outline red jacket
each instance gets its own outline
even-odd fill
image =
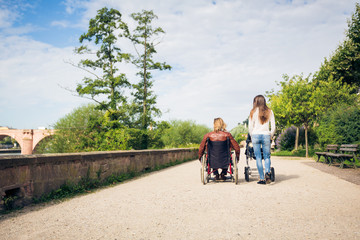
[[[200,160],[206,148],[207,148],[206,143],[207,138],[208,138],[212,141],[225,141],[229,136],[230,142],[230,150],[233,149],[235,150],[237,159],[239,159],[240,151],[240,147],[238,143],[236,141],[231,134],[232,133],[220,131],[216,132],[213,131],[208,133],[204,136],[199,148],[199,160]]]

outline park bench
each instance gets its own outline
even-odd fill
[[[339,149],[339,152],[337,153],[328,153],[327,156],[329,160],[329,165],[331,165],[333,161],[339,161],[340,163],[340,168],[343,168],[344,164],[345,161],[348,160],[352,162],[354,167],[355,168],[356,168],[356,164],[357,156],[359,152],[359,145],[357,144],[342,144]]]
[[[324,152],[315,152],[315,153],[318,157],[317,162],[319,161],[321,156],[322,156],[326,159],[325,160],[324,162],[327,163],[329,162],[327,154],[332,153],[338,153],[338,151],[339,145],[337,144],[330,144],[326,146],[326,151]]]

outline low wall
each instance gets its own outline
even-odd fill
[[[176,161],[184,161],[193,159],[197,159],[197,149],[168,149],[166,150],[147,150],[96,152],[84,153],[60,154],[28,155],[21,155],[0,157],[0,193],[1,197],[0,208],[4,207],[4,198],[9,197],[16,196],[17,200],[17,205],[25,205],[31,202],[32,198],[36,198],[55,190],[68,181],[76,183],[82,178],[90,174],[90,178],[96,178],[100,176],[101,181],[114,174],[119,174],[129,172],[139,172]]]

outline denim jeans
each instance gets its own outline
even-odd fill
[[[266,173],[270,173],[270,167],[271,163],[270,158],[270,148],[271,142],[270,135],[265,135],[260,134],[256,135],[252,135],[252,141],[254,152],[256,159],[257,167],[260,177],[261,181],[262,180],[264,179],[264,175],[262,159],[261,149],[261,147],[263,151],[263,155],[265,163],[265,171]]]

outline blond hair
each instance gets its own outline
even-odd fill
[[[258,95],[254,98],[253,103],[253,108],[250,113],[250,117],[253,118],[253,114],[254,114],[257,108],[259,108],[259,119],[261,124],[262,124],[266,123],[269,119],[270,117],[271,109],[267,107],[265,97],[262,95]]]
[[[222,131],[226,131],[226,126],[227,126],[224,121],[220,118],[215,118],[214,121],[214,130],[215,132]]]

